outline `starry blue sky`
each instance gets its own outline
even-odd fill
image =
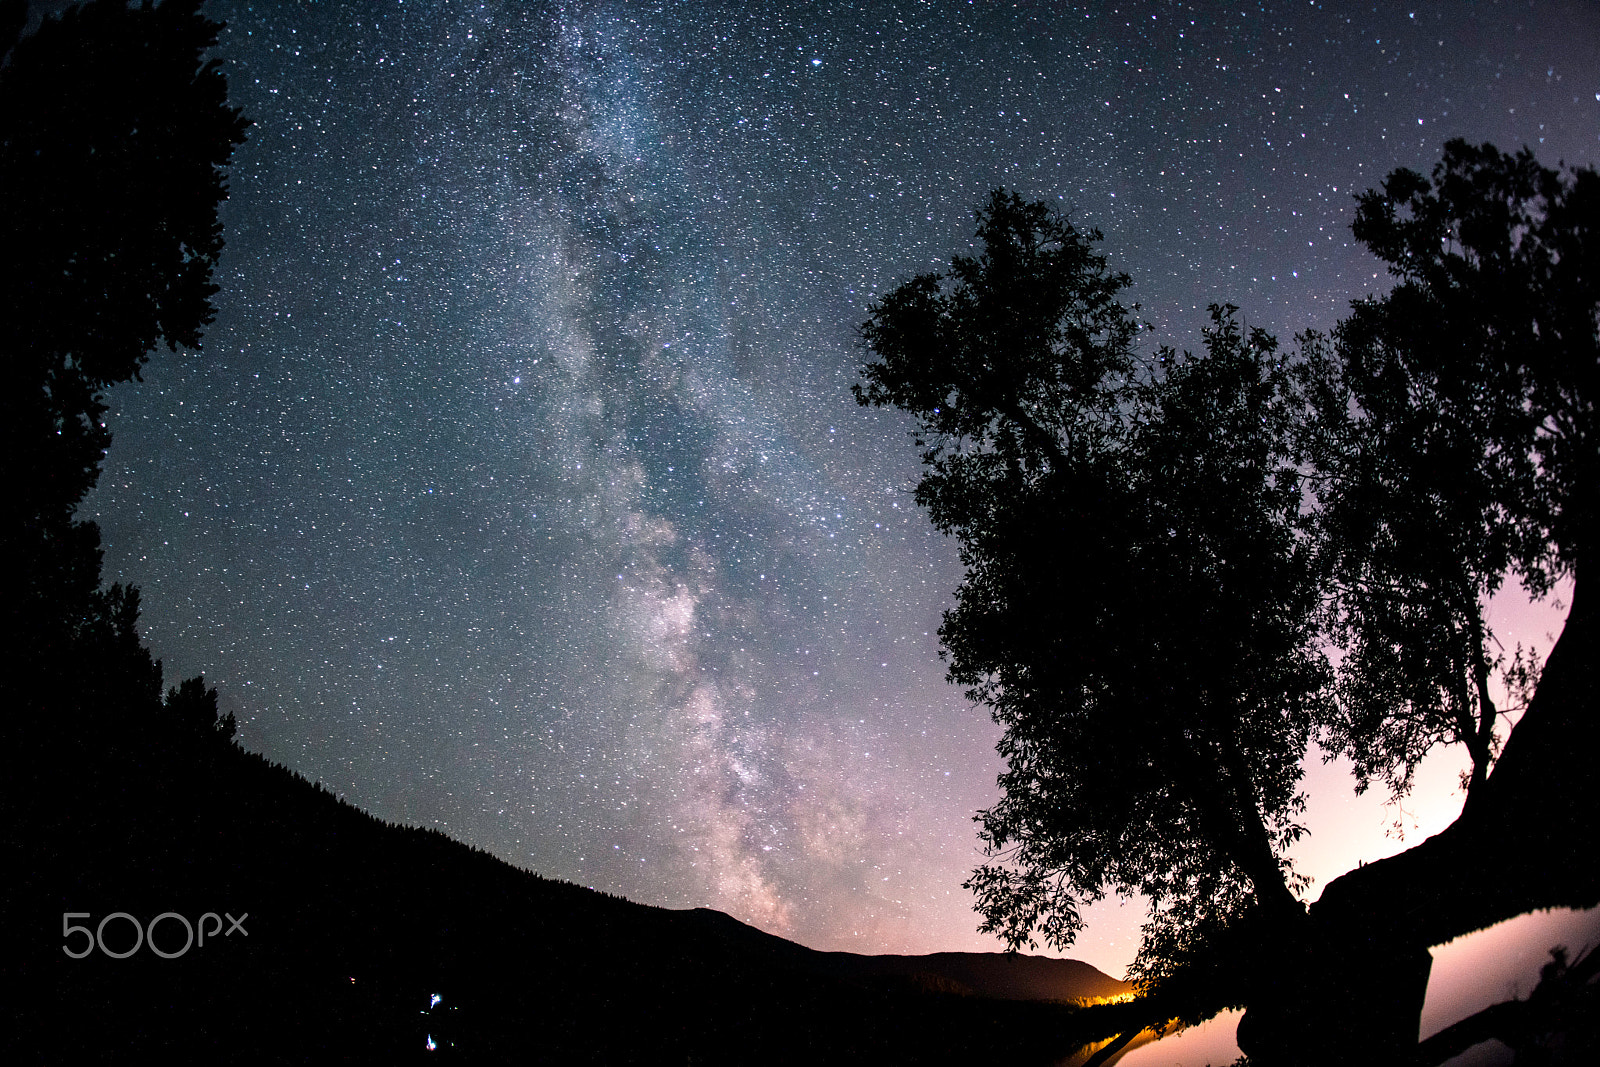
[[[535,871],[665,906],[709,905],[815,947],[879,952],[987,948],[960,882],[979,857],[971,814],[994,799],[996,728],[944,681],[934,632],[961,576],[954,552],[910,502],[917,456],[899,416],[857,408],[847,391],[862,357],[854,332],[874,295],[969,248],[973,207],[997,185],[1056,201],[1080,224],[1098,227],[1160,341],[1193,345],[1209,302],[1229,301],[1282,336],[1332,324],[1349,301],[1385,284],[1348,234],[1352,197],[1398,165],[1428,170],[1452,135],[1591,166],[1600,154],[1600,10],[1583,3],[682,3],[213,0],[234,100],[256,124],[233,164],[217,315],[200,352],[163,353],[112,398],[114,443],[89,513],[103,526],[107,577],[142,586],[147,640],[173,679],[203,671],[241,722],[241,741],[390,820],[433,826]],[[1133,953],[1137,908],[1093,926],[1075,954],[1118,974]],[[1365,807],[1355,841],[1326,853],[1330,875],[1386,845],[1381,817]],[[1348,781],[1323,773],[1318,789],[1344,797]]]

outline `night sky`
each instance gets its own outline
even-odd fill
[[[988,948],[961,882],[980,857],[971,814],[995,798],[997,728],[945,681],[934,634],[961,575],[954,551],[910,501],[917,459],[902,416],[857,408],[848,391],[864,355],[854,334],[874,296],[970,247],[973,206],[997,185],[1057,201],[1079,225],[1099,227],[1160,342],[1194,346],[1209,302],[1226,301],[1281,336],[1332,325],[1351,300],[1386,284],[1349,234],[1353,197],[1399,165],[1428,171],[1454,135],[1591,166],[1600,158],[1600,9],[1589,3],[826,3],[214,2],[233,99],[256,124],[234,160],[215,320],[200,352],[157,353],[138,382],[112,393],[114,443],[86,514],[102,524],[107,577],[143,588],[145,636],[172,681],[202,671],[240,721],[240,740],[388,820],[434,827],[536,872],[668,907],[708,905],[817,948],[878,952]],[[1455,814],[1450,757],[1403,809],[1353,799],[1339,766],[1314,771],[1313,838],[1295,854],[1319,881],[1404,845],[1384,832],[1398,818],[1413,843]],[[1073,954],[1119,975],[1133,953],[1140,911],[1103,908]],[[1523,615],[1510,603],[1497,617],[1545,649],[1561,614]]]

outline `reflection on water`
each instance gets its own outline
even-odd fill
[[[1135,1050],[1159,1040],[1153,1030],[1146,1029],[1142,1031],[1125,1046],[1104,1062],[1108,1066],[1114,1064],[1123,1064],[1127,1056]],[[1058,1062],[1054,1067],[1082,1067],[1091,1058],[1112,1042],[1115,1038],[1109,1038],[1083,1047],[1073,1055]]]
[[[1224,1067],[1239,1059],[1241,1054],[1235,1041],[1235,1033],[1242,1011],[1227,1011],[1197,1026],[1171,1032],[1159,1041],[1150,1038],[1130,1044],[1129,1049],[1111,1061],[1121,1067]]]
[[[1539,980],[1539,970],[1549,959],[1549,949],[1560,944],[1575,952],[1600,941],[1600,910],[1555,909],[1524,915],[1432,949],[1434,962],[1421,1019],[1421,1036],[1425,1038],[1468,1015],[1507,999],[1527,997]]]
[[[1575,951],[1600,941],[1600,910],[1553,909],[1522,916],[1433,949],[1434,963],[1421,1019],[1421,1037],[1425,1038],[1466,1016],[1507,999],[1527,997],[1539,978],[1539,969],[1549,958],[1549,948],[1562,944]],[[1107,1062],[1124,1067],[1225,1067],[1241,1056],[1234,1037],[1241,1012],[1229,1011],[1198,1026],[1170,1033],[1159,1040],[1147,1030]],[[1480,1046],[1451,1062],[1454,1067],[1471,1067],[1509,1062],[1510,1051],[1500,1044]],[[1101,1041],[1059,1061],[1058,1067],[1080,1067],[1110,1041]]]

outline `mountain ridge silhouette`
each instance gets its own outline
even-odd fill
[[[710,909],[662,909],[525,871],[436,830],[385,823],[286,767],[220,739],[161,726],[74,740],[64,760],[34,764],[35,804],[21,839],[24,874],[13,888],[10,929],[32,981],[13,1039],[42,1061],[116,1062],[133,1052],[240,1062],[389,1063],[423,1055],[480,1063],[855,1063],[953,1063],[1002,1055],[1015,1063],[1052,1063],[1116,1027],[1111,1016],[1065,1002],[1126,992],[1126,985],[1076,962],[981,952],[882,957],[812,950]],[[242,929],[165,959],[183,944],[183,925],[209,913],[243,918]],[[73,922],[102,938],[77,960],[89,933],[62,934]],[[128,953],[138,923],[157,941]]]

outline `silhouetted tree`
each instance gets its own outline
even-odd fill
[[[1353,230],[1397,274],[1398,284],[1386,296],[1358,301],[1329,342],[1312,338],[1317,413],[1309,439],[1324,509],[1325,546],[1339,612],[1336,631],[1347,644],[1338,714],[1325,740],[1331,751],[1349,755],[1362,782],[1377,776],[1403,795],[1418,760],[1438,742],[1461,742],[1471,754],[1469,804],[1492,768],[1499,713],[1489,685],[1495,671],[1510,671],[1514,691],[1531,688],[1530,658],[1500,654],[1482,607],[1511,574],[1540,595],[1571,572],[1592,517],[1593,467],[1594,308],[1600,295],[1595,249],[1582,239],[1583,215],[1594,211],[1593,172],[1576,171],[1571,184],[1524,152],[1514,157],[1457,141],[1449,143],[1432,181],[1404,169],[1361,198]]]
[[[1453,141],[1432,181],[1404,171],[1361,200],[1355,233],[1400,275],[1392,294],[1360,303],[1332,338],[1308,336],[1294,359],[1216,307],[1203,356],[1134,358],[1134,315],[1116,300],[1127,279],[1108,270],[1093,241],[1043,206],[997,192],[977,215],[982,253],[906,283],[874,305],[861,335],[876,359],[863,367],[857,400],[913,413],[926,469],[916,494],[937,527],[958,537],[967,575],[940,632],[951,675],[1004,726],[1002,800],[979,817],[994,861],[973,874],[983,925],[1018,947],[1038,934],[1064,948],[1078,932],[1080,904],[1109,892],[1148,894],[1152,913],[1136,968],[1149,986],[1253,1007],[1239,1040],[1264,1063],[1393,1056],[1414,1040],[1433,944],[1539,906],[1594,904],[1600,878],[1589,850],[1597,801],[1560,752],[1593,743],[1593,627],[1581,598],[1543,671],[1492,656],[1481,605],[1511,571],[1538,593],[1578,567],[1594,516],[1598,184],[1591,170],[1562,175],[1520,157]],[[1456,827],[1414,849],[1336,880],[1307,914],[1283,854],[1300,833],[1299,762],[1317,735],[1355,760],[1359,775],[1404,792],[1416,763],[1435,743],[1461,741],[1472,755],[1471,798]],[[1498,667],[1534,694],[1497,765],[1490,675]],[[1337,640],[1348,648],[1336,673],[1322,651]],[[1559,810],[1534,829],[1540,805]]]
[[[1116,298],[1128,279],[1108,270],[1095,240],[1043,206],[996,191],[978,217],[979,256],[954,258],[949,274],[920,276],[876,303],[862,335],[879,360],[864,367],[858,400],[912,411],[927,468],[916,494],[940,529],[959,538],[967,575],[940,631],[951,675],[1005,727],[1003,798],[980,817],[987,846],[1007,862],[985,865],[971,881],[985,925],[1014,946],[1031,943],[1036,929],[1057,946],[1070,944],[1080,925],[1079,904],[1107,893],[1145,893],[1152,902],[1151,944],[1185,940],[1203,926],[1241,914],[1251,903],[1299,914],[1282,851],[1299,836],[1300,769],[1327,669],[1314,645],[1316,594],[1288,433],[1299,408],[1295,381],[1269,335],[1240,329],[1232,308],[1213,308],[1205,356],[1135,361],[1136,319]],[[1153,976],[1169,955],[1142,956],[1140,966]]]
[[[1391,267],[1398,283],[1387,296],[1359,302],[1328,344],[1312,339],[1315,411],[1309,456],[1321,473],[1322,524],[1339,636],[1351,647],[1326,742],[1351,754],[1366,773],[1404,790],[1414,760],[1431,740],[1461,740],[1473,755],[1469,796],[1460,817],[1445,831],[1407,851],[1336,878],[1309,911],[1323,957],[1290,961],[1289,971],[1350,974],[1345,990],[1319,1013],[1304,1006],[1320,992],[1304,978],[1254,1005],[1239,1028],[1241,1044],[1265,1057],[1286,1058],[1307,1029],[1335,1013],[1361,1013],[1360,950],[1375,943],[1425,961],[1427,947],[1535,908],[1600,903],[1600,861],[1591,845],[1600,815],[1600,784],[1585,754],[1600,746],[1600,720],[1594,713],[1600,638],[1583,571],[1593,537],[1600,443],[1595,431],[1596,376],[1600,368],[1600,178],[1592,171],[1541,168],[1526,149],[1515,156],[1453,140],[1430,178],[1402,170],[1360,199],[1354,234]],[[1498,715],[1486,681],[1498,665],[1481,607],[1509,573],[1540,592],[1565,575],[1574,585],[1567,623],[1542,667],[1517,655],[1506,674],[1527,705],[1496,759],[1493,733]],[[1403,1000],[1421,1006],[1421,981]]]
[[[36,976],[8,1038],[25,1060],[95,1059],[111,1046],[90,1027],[66,1033],[56,1022],[80,1003],[123,1043],[143,1034],[145,1058],[169,1053],[172,1040],[214,1052],[234,1013],[197,1020],[186,1012],[218,1000],[210,990],[250,977],[238,971],[215,984],[191,975],[163,988],[160,1006],[140,997],[138,961],[123,972],[125,984],[107,984],[50,943],[65,911],[178,908],[181,893],[214,885],[230,869],[211,780],[232,748],[209,743],[233,725],[215,718],[215,694],[197,679],[174,690],[172,716],[162,715],[162,669],[138,639],[138,590],[119,584],[102,591],[99,530],[73,513],[95,483],[110,436],[104,422],[106,389],[134,377],[157,345],[196,347],[211,316],[212,274],[222,244],[216,209],[225,195],[222,170],[247,125],[228,104],[220,65],[203,57],[221,27],[199,14],[199,0],[130,6],[125,0],[97,0],[44,19],[25,37],[27,3],[0,0],[0,319],[3,323],[0,433],[8,483],[0,509],[0,644],[8,658],[0,683],[0,723],[10,764],[0,779],[0,850],[14,859],[0,894],[0,911],[12,916],[18,968]],[[205,734],[180,729],[176,721],[208,712]]]
[[[237,727],[235,716],[231,713],[220,715],[218,709],[218,695],[215,688],[206,686],[203,675],[187,679],[181,685],[168,690],[164,703],[166,712],[186,732],[201,736],[215,736],[223,740],[230,740],[235,735]]]
[[[126,620],[104,612],[136,610],[136,597],[111,603],[99,594],[99,533],[93,523],[73,521],[73,511],[95,482],[110,435],[103,421],[105,388],[135,376],[156,345],[198,347],[202,327],[211,320],[211,273],[223,243],[216,208],[227,193],[222,171],[248,124],[226,102],[226,83],[217,61],[203,59],[221,27],[199,14],[200,0],[177,0],[131,7],[123,0],[96,0],[43,20],[35,32],[19,39],[27,5],[11,0],[0,11],[0,198],[0,316],[6,324],[4,389],[0,389],[0,437],[9,475],[0,536],[7,643],[30,668],[30,680],[11,677],[11,727],[45,717],[43,693],[56,703],[63,693],[48,677],[65,670],[82,679],[90,646],[113,642]]]

